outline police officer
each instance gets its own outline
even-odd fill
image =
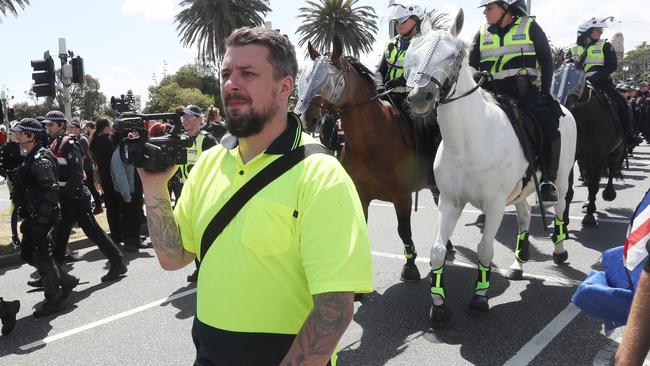
[[[554,103],[549,94],[553,71],[553,65],[551,52],[547,37],[534,18],[528,15],[525,0],[481,0],[480,7],[485,7],[484,11],[487,21],[475,35],[469,58],[469,64],[477,70],[490,72],[492,80],[483,84],[485,88],[496,94],[508,96],[534,115],[542,127],[544,144],[542,151],[542,169],[541,200],[546,203],[554,203],[558,201],[557,189],[553,183],[556,179],[560,149],[558,113],[552,110]],[[541,90],[532,83],[537,78],[541,79]]]
[[[14,178],[15,173],[17,169],[23,162],[24,158],[20,153],[20,148],[16,141],[16,134],[10,132],[7,142],[0,146],[0,176],[6,179],[8,189],[10,196],[12,195]],[[19,240],[17,226],[18,219],[16,207],[14,205],[11,209],[11,219],[12,245],[19,245]],[[17,122],[15,122],[12,126],[16,126]]]
[[[410,90],[406,85],[406,81],[404,75],[403,62],[408,48],[412,39],[419,33],[422,20],[424,16],[424,11],[419,5],[409,4],[394,3],[389,5],[387,17],[390,23],[391,34],[392,38],[388,41],[378,68],[377,73],[381,78],[381,83],[386,90],[391,90],[390,96],[398,107],[405,111],[407,110],[402,106]]]
[[[195,105],[189,105],[184,109],[182,121],[184,129],[188,135],[195,139],[193,145],[187,148],[187,164],[179,166],[181,183],[184,184],[192,168],[195,164],[201,154],[206,150],[216,145],[217,141],[213,135],[201,128],[203,113],[202,109]],[[196,282],[198,276],[199,262],[195,260],[196,268],[195,272],[187,277],[188,282]]]
[[[608,27],[609,22],[613,20],[613,16],[601,19],[595,17],[583,22],[578,28],[576,44],[572,45],[569,50],[568,55],[579,66],[586,72],[586,77],[592,86],[606,93],[614,102],[617,106],[616,108],[619,112],[619,119],[622,125],[628,145],[635,145],[641,142],[640,138],[634,135],[632,124],[627,108],[627,103],[623,97],[616,90],[610,75],[615,72],[618,66],[616,53],[611,43],[604,39],[600,39],[604,28]]]
[[[82,160],[83,156],[83,150],[77,138],[71,134],[66,134],[67,119],[61,111],[49,111],[44,122],[49,135],[53,141],[50,148],[57,161],[59,170],[58,180],[59,188],[59,199],[61,207],[61,220],[56,229],[55,234],[56,247],[54,255],[58,263],[63,261],[72,226],[76,221],[88,238],[95,243],[103,254],[108,258],[111,265],[107,274],[101,277],[102,282],[115,281],[128,271],[122,259],[122,254],[116,245],[106,234],[96,221],[92,213],[89,191],[83,183],[84,173]]]
[[[40,145],[40,135],[43,130],[42,125],[34,119],[26,118],[10,130],[16,134],[16,139],[20,147],[21,154],[25,156],[25,160],[18,170],[12,199],[24,221],[21,225],[21,231],[23,235],[21,246],[21,257],[29,264],[35,266],[40,275],[45,297],[45,302],[33,312],[35,317],[45,316],[59,312],[63,309],[62,300],[66,299],[72,290],[79,283],[78,279],[60,270],[60,266],[53,258],[53,244],[49,235],[54,228],[59,215],[57,201],[57,196],[59,189],[57,182],[57,162],[48,149]]]
[[[205,124],[201,129],[208,132],[215,138],[217,142],[220,142],[221,138],[226,134],[227,130],[223,122],[223,118],[220,116],[220,112],[219,108],[214,106],[209,106],[206,119]]]

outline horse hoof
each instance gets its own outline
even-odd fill
[[[553,259],[554,263],[559,265],[560,264],[565,263],[568,258],[568,252],[566,251],[563,252],[558,254],[554,253],[553,254]]]
[[[606,188],[602,193],[602,198],[606,201],[610,202],[614,200],[615,199],[617,195],[615,190],[612,188],[613,189]]]
[[[509,269],[505,276],[507,279],[517,281],[523,280],[523,271],[518,269]]]
[[[432,305],[430,312],[430,324],[433,329],[443,329],[449,327],[451,320],[452,316],[452,312],[445,304],[438,306]]]
[[[412,282],[419,281],[421,278],[420,272],[415,264],[411,264],[407,263],[403,266],[400,279],[404,282]]]
[[[583,226],[596,226],[597,224],[597,222],[593,214],[588,214],[583,218],[582,223]]]
[[[470,302],[467,306],[467,310],[468,314],[475,316],[485,315],[489,310],[488,298],[489,297],[475,294]]]

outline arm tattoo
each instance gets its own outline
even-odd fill
[[[314,307],[292,345],[287,355],[281,365],[286,366],[313,365],[325,365],[330,358],[339,340],[347,328],[352,318],[353,312],[353,294],[348,292],[335,292],[314,295]]]
[[[149,232],[153,246],[158,251],[164,253],[169,259],[175,259],[181,256],[183,252],[183,248],[181,242],[180,232],[175,220],[169,199],[154,197],[151,200],[155,202],[146,204],[147,221]]]

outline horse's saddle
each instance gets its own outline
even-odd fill
[[[535,170],[538,163],[538,159],[541,155],[544,142],[543,137],[542,127],[537,119],[533,114],[517,104],[515,100],[509,97],[501,95],[495,95],[498,104],[507,115],[518,139],[524,151],[525,156],[529,163],[525,176],[527,181],[531,177]]]

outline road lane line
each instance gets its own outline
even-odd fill
[[[112,316],[51,336],[45,338],[19,347],[22,351],[26,351],[85,331],[100,326],[132,315],[160,305],[195,293],[197,289],[192,289],[164,298]],[[524,279],[528,279],[532,278],[555,283],[566,287],[577,286],[580,282],[552,276],[524,273]],[[395,259],[404,259],[403,255],[376,251],[372,251],[372,256]],[[476,264],[458,260],[446,262],[452,266],[472,269],[476,268]],[[430,261],[425,258],[416,258],[416,262],[427,263]],[[498,268],[493,269],[504,276],[507,270]]]
[[[627,225],[630,223],[630,219],[622,218],[598,218],[597,222],[608,223],[623,224]],[[388,207],[392,208],[393,204],[389,203],[377,202],[373,202],[370,206],[384,207]],[[481,214],[482,212],[478,210],[472,209],[464,209],[462,213],[469,214]],[[569,216],[570,220],[575,221],[581,221],[584,217],[573,216]],[[505,211],[504,215],[516,216],[516,212],[512,211]],[[532,213],[531,216],[537,217],[541,217],[541,214],[537,213]],[[426,206],[419,206],[418,209],[424,209],[429,208]],[[548,212],[546,217],[552,217],[552,213]],[[435,210],[438,210],[437,206],[432,208]]]
[[[76,334],[114,321],[160,305],[164,303],[169,302],[187,296],[196,292],[196,289],[191,289],[186,291],[173,295],[127,311],[99,320],[80,327],[69,330],[19,347],[23,351],[27,351],[33,348],[41,346]]]
[[[517,366],[528,365],[576,316],[580,313],[580,309],[572,303],[569,303],[555,318],[526,344],[510,359],[503,366]]]

